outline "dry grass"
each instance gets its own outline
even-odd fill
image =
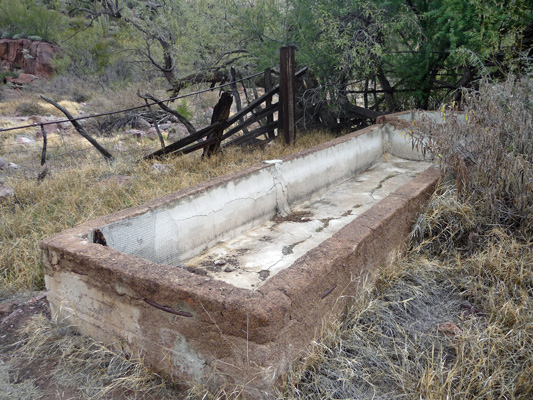
[[[459,169],[459,193],[454,186],[442,186],[416,223],[411,238],[412,246],[407,255],[382,269],[375,285],[357,300],[343,321],[339,321],[315,344],[308,359],[295,363],[285,379],[279,399],[532,399],[533,395],[533,248],[530,226],[530,199],[498,203],[496,219],[505,222],[502,228],[495,224],[493,212],[484,212],[482,189],[474,173],[465,178],[465,169]],[[106,138],[108,146],[126,147],[132,154],[116,164],[94,163],[94,157],[66,160],[58,156],[51,175],[40,185],[23,174],[8,177],[8,184],[16,188],[16,197],[0,204],[0,259],[2,284],[9,289],[42,287],[38,244],[42,238],[95,217],[137,204],[213,177],[232,172],[265,159],[278,158],[288,153],[330,139],[322,134],[300,140],[296,149],[274,144],[265,153],[231,150],[210,160],[201,161],[196,155],[164,160],[171,168],[166,172],[153,171],[148,163],[136,164],[131,161],[146,149],[135,141]],[[119,393],[125,398],[178,398],[180,394],[173,385],[142,367],[142,360],[119,350],[110,350],[89,339],[76,335],[69,327],[38,318],[26,330],[24,340],[13,362],[23,363],[36,358],[58,360],[51,377],[79,387],[87,398],[112,398]],[[186,395],[192,399],[225,399],[245,397],[246,387],[227,392],[224,388],[212,388],[205,382],[194,387]],[[34,398],[36,389],[31,380],[20,386],[21,398]],[[454,323],[461,332],[447,336],[438,330],[442,323]],[[0,392],[10,395],[12,387],[3,383],[7,365],[0,365]],[[478,198],[465,196],[463,183],[468,183],[480,189]],[[101,184],[118,175],[128,175],[132,179],[126,184]],[[514,146],[501,148],[516,156],[520,138],[514,137]],[[525,211],[524,215],[514,215],[512,224],[505,217],[511,209]],[[524,176],[531,172],[529,164],[522,163]],[[510,183],[509,171],[503,171],[503,175]],[[510,184],[506,190],[523,187]],[[484,187],[494,196],[493,187]]]
[[[279,158],[283,156],[331,139],[329,135],[319,133],[302,137],[294,147],[287,147],[275,142],[264,151],[251,151],[238,148],[228,149],[222,154],[203,161],[197,153],[176,158],[170,157],[162,162],[169,165],[168,172],[161,172],[151,169],[151,163],[135,163],[146,150],[142,143],[132,139],[109,138],[103,141],[109,149],[122,148],[122,159],[113,164],[106,164],[95,150],[78,152],[67,158],[60,157],[50,152],[48,162],[51,172],[44,181],[38,184],[35,177],[40,168],[38,164],[40,149],[36,147],[33,154],[23,154],[27,159],[17,158],[24,156],[13,154],[9,161],[21,163],[20,173],[6,177],[5,184],[15,189],[15,197],[0,201],[0,287],[10,291],[24,288],[37,289],[43,287],[43,276],[40,264],[40,253],[39,244],[42,239],[68,228],[109,213],[139,204],[212,178],[240,170],[263,160]],[[123,174],[131,178],[124,184],[117,183],[112,179]],[[78,147],[87,148],[85,143],[77,143],[70,146],[71,150]]]
[[[24,372],[24,366],[37,362],[48,366],[47,373],[40,374],[40,379],[48,378],[52,384],[76,389],[84,399],[175,399],[183,397],[182,391],[161,376],[155,374],[146,367],[138,354],[129,354],[118,346],[114,349],[108,348],[89,338],[80,335],[70,326],[60,322],[52,321],[39,314],[30,320],[21,333],[22,339],[5,370]],[[30,380],[25,381],[22,386],[15,377],[15,384],[10,383],[10,379],[0,379],[0,388],[3,393],[9,393],[9,399],[18,398],[36,399],[43,395],[39,387]]]
[[[288,376],[281,399],[416,399],[530,399],[533,395],[533,249],[531,241],[519,241],[496,228],[477,238],[471,249],[454,249],[455,243],[469,236],[469,228],[476,217],[470,208],[458,200],[456,191],[449,187],[434,196],[419,223],[413,232],[413,247],[406,257],[395,262],[382,271],[374,288],[353,307],[346,321],[317,344],[315,354]],[[462,330],[461,334],[450,338],[438,331],[439,324],[452,322]]]
[[[295,364],[286,379],[278,399],[530,399],[533,395],[533,270],[533,252],[531,242],[520,241],[495,228],[478,238],[471,249],[454,249],[450,243],[469,236],[468,228],[476,218],[473,211],[458,200],[456,190],[445,185],[432,199],[413,231],[412,247],[406,257],[400,258],[382,269],[374,285],[356,301],[345,320],[337,322],[314,347],[310,357]],[[9,365],[2,365],[3,369],[21,368],[35,360],[54,360],[54,367],[49,374],[51,380],[80,389],[85,398],[124,398],[147,399],[184,398],[204,400],[246,398],[246,388],[213,388],[206,382],[195,386],[185,394],[171,382],[145,368],[138,356],[126,353],[118,347],[113,350],[78,334],[68,326],[39,317],[31,321],[23,333],[23,339]],[[14,393],[28,399],[39,394],[37,386],[30,380],[16,386],[3,384],[0,374],[0,382],[5,393]],[[455,323],[462,332],[454,336],[447,336],[437,331],[441,323]]]
[[[0,102],[0,115],[8,117],[14,117],[38,115],[51,115],[61,117],[65,116],[56,108],[43,100],[40,100],[37,96],[24,93],[9,101]],[[74,115],[79,113],[81,105],[72,101],[64,100],[57,102]]]
[[[465,114],[459,116],[465,118],[464,122],[452,111],[443,113],[442,118],[445,122],[422,118],[416,125],[414,143],[432,154],[445,168],[453,173],[460,196],[477,208],[476,214],[484,216],[486,225],[499,225],[513,232],[521,231],[525,236],[533,235],[533,103],[531,99],[533,92],[533,79],[527,75],[520,78],[510,76],[503,82],[497,83],[481,80],[478,90],[464,90],[463,97]]]

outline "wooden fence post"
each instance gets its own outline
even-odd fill
[[[294,45],[280,48],[280,107],[278,115],[279,121],[278,130],[282,132],[286,144],[294,144],[295,136],[295,61],[294,57],[295,51]]]
[[[212,124],[219,122],[222,124],[206,137],[206,141],[213,141],[213,142],[204,147],[202,158],[206,156],[210,157],[220,151],[220,145],[224,129],[223,123],[228,119],[233,100],[233,96],[228,92],[222,92],[219,101],[214,108],[211,123]]]
[[[272,88],[272,79],[271,70],[272,69],[269,68],[265,69],[264,74],[265,93],[271,90]],[[267,135],[268,139],[275,139],[275,136],[274,127],[267,132]],[[270,114],[267,118],[267,125],[273,123],[274,121],[274,116]],[[271,106],[272,104],[272,98],[268,98],[266,101],[266,106],[267,108]]]

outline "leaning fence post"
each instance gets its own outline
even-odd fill
[[[282,130],[285,143],[290,144],[294,143],[295,137],[295,57],[294,59],[295,50],[295,46],[288,46],[280,48],[280,106],[278,130]]]
[[[46,161],[47,139],[47,134],[43,124],[41,122],[40,126],[42,135],[43,135],[43,146],[41,154],[41,171],[38,176],[37,181],[39,182],[43,180],[47,174],[48,172],[48,166],[45,165]]]

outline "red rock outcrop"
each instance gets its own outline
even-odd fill
[[[53,68],[51,63],[54,55],[61,53],[61,49],[58,47],[49,43],[41,41],[35,41],[28,39],[0,39],[0,61],[3,70],[13,70],[20,67],[26,74],[30,74],[45,78],[50,78],[53,72]]]
[[[39,78],[37,76],[30,74],[21,73],[18,77],[14,78],[15,77],[9,77],[9,75],[6,79],[7,82],[11,82],[15,85],[20,85],[18,86],[26,85]]]

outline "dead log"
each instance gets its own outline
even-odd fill
[[[227,92],[223,92],[219,101],[215,107],[212,114],[211,124],[214,124],[216,122],[220,122],[221,126],[217,128],[211,133],[207,136],[207,140],[211,140],[217,138],[215,142],[205,147],[203,152],[202,157],[209,157],[217,153],[220,149],[220,144],[223,132],[223,125],[227,120],[229,116],[231,106],[233,102],[233,96]]]
[[[43,167],[45,165],[46,161],[47,140],[47,134],[43,124],[40,125],[41,129],[41,133],[43,137],[43,146],[41,156],[41,166]]]
[[[235,102],[235,104],[237,112],[241,111],[242,107],[240,96],[236,82],[237,78],[237,73],[233,65],[230,69],[230,75],[232,83],[230,85]],[[240,123],[244,123],[244,118],[240,118]],[[246,133],[247,132],[246,128],[244,128]],[[243,91],[246,92],[246,90]],[[243,87],[244,89],[244,84]]]
[[[272,69],[268,68],[264,70],[264,76],[265,92],[268,92],[272,87],[272,75],[271,70]],[[275,139],[275,133],[274,129],[272,129],[267,132],[267,137],[271,140]],[[267,125],[270,124],[274,123],[274,118],[273,114],[272,114],[267,117]],[[268,107],[272,105],[272,98],[269,98],[266,102],[266,108],[270,108]]]
[[[74,127],[78,132],[82,136],[92,144],[104,157],[108,161],[115,161],[115,158],[91,136],[84,129],[72,115],[63,107],[59,105],[59,104],[43,95],[40,96],[40,97],[60,110],[70,121]]]
[[[43,124],[40,125],[41,129],[41,132],[43,136],[43,146],[41,154],[41,171],[38,176],[37,178],[37,182],[40,182],[45,179],[45,178],[48,173],[48,167],[49,166],[45,165],[46,161],[47,139],[47,134]]]

